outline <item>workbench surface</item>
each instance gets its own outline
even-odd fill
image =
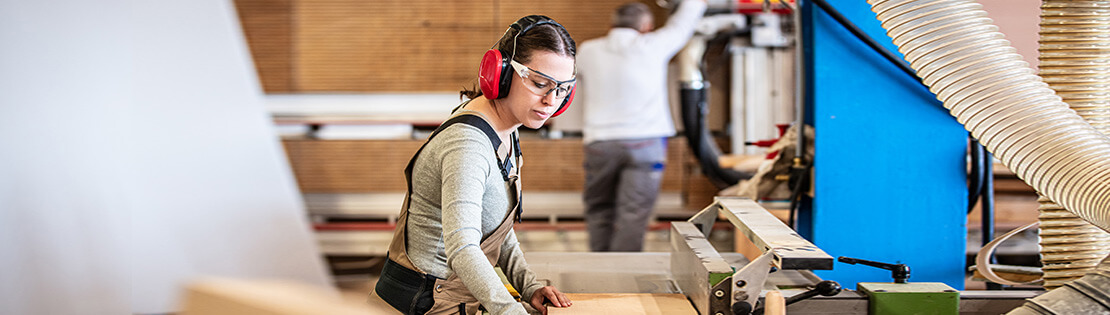
[[[698,314],[683,294],[655,294],[633,293],[599,293],[595,294],[581,293],[571,293],[567,296],[575,303],[571,307],[563,308],[548,307],[548,315],[572,314],[581,315],[597,315],[608,314],[621,315],[634,314],[657,315],[694,315]]]
[[[561,291],[568,293],[681,293],[674,283],[670,273],[670,252],[526,252],[525,257],[531,268],[541,280],[555,286]],[[773,287],[803,287],[813,285],[821,280],[808,271],[784,270],[770,274],[766,286]],[[738,270],[747,264],[748,260],[743,255],[736,253],[721,253],[722,257]]]

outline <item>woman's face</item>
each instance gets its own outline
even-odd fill
[[[574,82],[566,82],[575,78],[575,61],[572,57],[564,56],[548,51],[537,50],[532,53],[530,62],[517,65],[525,68],[514,69],[512,73],[514,81],[504,104],[510,116],[523,125],[530,128],[539,128],[559,107],[562,103],[564,98],[569,96],[569,88],[573,87]],[[527,78],[521,77],[520,72],[526,73]]]

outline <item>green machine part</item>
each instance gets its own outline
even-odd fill
[[[958,291],[943,283],[922,282],[918,283],[866,283],[862,282],[857,284],[857,290],[863,292],[869,296],[869,315],[877,315],[958,314],[960,296]]]

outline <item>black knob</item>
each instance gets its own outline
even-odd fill
[[[837,282],[829,280],[825,280],[818,283],[814,289],[819,295],[826,296],[833,296],[839,294],[842,290],[841,286]]]
[[[752,310],[753,310],[752,305],[745,301],[740,301],[742,302],[737,302],[732,304],[731,308],[734,315],[746,315],[751,314]]]

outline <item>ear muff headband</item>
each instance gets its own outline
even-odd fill
[[[516,21],[506,30],[505,35],[514,29],[518,30],[513,37],[513,48],[511,52],[500,49],[490,49],[484,54],[480,64],[479,79],[479,85],[483,94],[489,99],[497,99],[506,97],[510,89],[512,80],[511,74],[513,70],[509,62],[514,59],[517,49],[517,41],[520,36],[538,25],[550,24],[563,27],[546,16],[538,15],[528,15]]]
[[[518,37],[539,25],[550,24],[565,30],[563,26],[548,17],[540,15],[530,15],[522,18],[512,24],[506,31],[506,36],[513,28],[518,30],[513,38],[513,51],[509,52],[499,49],[490,49],[484,54],[480,63],[479,76],[479,87],[486,98],[491,99],[497,99],[507,97],[511,87],[513,70],[510,63],[515,57]],[[551,117],[555,117],[564,112],[574,96],[574,88],[572,88],[571,94],[565,98],[560,106]]]

